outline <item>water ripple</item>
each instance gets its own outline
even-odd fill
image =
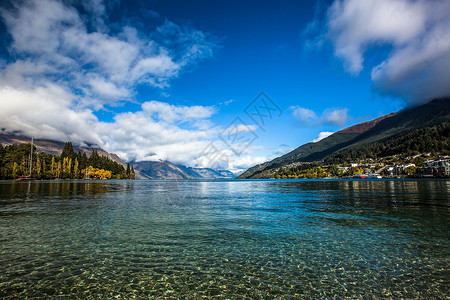
[[[302,298],[449,298],[450,238],[450,185],[448,181],[359,181],[301,180],[283,181],[275,180],[245,181],[92,181],[36,182],[30,183],[0,182],[0,297],[5,299],[62,297],[73,298],[139,298],[196,299],[204,297],[222,299],[246,298],[250,299],[269,298],[295,299]]]

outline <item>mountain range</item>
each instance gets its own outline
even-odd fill
[[[250,178],[270,178],[273,173],[278,169],[296,163],[304,163],[318,161],[322,161],[334,155],[376,143],[384,143],[394,140],[423,128],[429,128],[450,121],[450,98],[440,98],[419,106],[409,108],[378,118],[374,120],[356,125],[337,132],[317,142],[311,142],[301,146],[282,156],[250,168],[238,177],[243,179]]]
[[[177,165],[167,161],[142,161],[138,162],[130,162],[135,171],[136,179],[228,179],[237,177],[233,173],[227,170],[218,170],[207,168],[194,168],[181,165]],[[34,144],[36,151],[54,155],[60,155],[65,144],[64,142],[46,139],[35,139]],[[127,164],[115,154],[106,151],[95,145],[88,145],[84,146],[73,146],[75,152],[85,153],[89,157],[94,150],[101,156],[105,156],[118,163],[126,167]],[[6,145],[30,143],[31,138],[18,134],[10,134],[0,133],[0,144]]]
[[[166,161],[143,161],[139,162],[133,162],[134,169],[140,172],[144,176],[149,179],[229,179],[237,177],[230,171],[226,170],[218,170],[207,168],[196,168],[188,167],[181,165],[174,164],[170,162]]]

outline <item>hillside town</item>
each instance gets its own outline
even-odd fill
[[[450,156],[442,156],[438,154],[425,153],[406,157],[399,155],[376,159],[367,159],[352,163],[337,165],[324,165],[320,162],[310,163],[292,163],[285,167],[279,169],[274,173],[273,178],[283,179],[294,178],[367,178],[371,179],[380,178],[450,178]]]
[[[439,178],[450,177],[450,156],[445,156],[434,159],[429,159],[421,163],[422,164],[413,163],[411,158],[407,159],[404,161],[400,160],[398,161],[371,163],[360,163],[362,164],[355,163],[345,167],[338,167],[344,174],[353,168],[356,168],[363,172],[352,175],[358,178],[358,174],[363,176],[366,175],[378,174],[384,178],[403,178],[407,177],[422,178]]]

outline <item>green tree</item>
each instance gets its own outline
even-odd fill
[[[131,167],[131,171],[129,180],[130,179],[135,179],[135,171],[132,165]]]
[[[332,176],[340,176],[341,172],[338,166],[334,164],[335,165],[330,166],[329,171]]]
[[[101,160],[100,156],[99,156],[97,151],[93,150],[91,155],[88,160],[88,164],[94,167],[95,168],[101,168]]]
[[[415,175],[417,170],[417,167],[413,166],[410,166],[404,169],[404,173],[407,175]]]
[[[74,152],[73,147],[71,142],[66,142],[63,149],[61,154],[61,158],[67,157],[72,158],[74,156]]]

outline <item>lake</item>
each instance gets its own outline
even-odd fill
[[[61,296],[69,298],[202,298],[282,298],[286,299],[303,298],[448,298],[450,294],[450,180],[283,180],[175,181],[137,181],[42,181],[24,182],[0,181],[0,298],[52,297]]]

